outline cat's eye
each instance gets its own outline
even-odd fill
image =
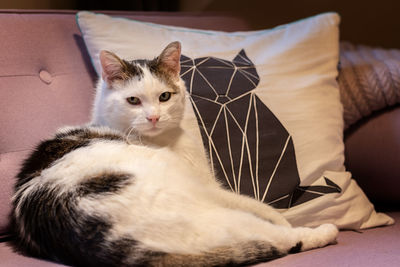
[[[128,97],[127,100],[128,103],[132,105],[137,105],[141,104],[141,102],[139,98],[137,97]]]
[[[161,102],[165,102],[168,101],[171,97],[171,92],[166,92],[162,93],[159,97],[159,101]]]

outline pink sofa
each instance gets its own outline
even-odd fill
[[[21,160],[25,157],[34,144],[51,133],[60,126],[83,123],[88,121],[93,94],[93,88],[97,78],[75,21],[75,11],[37,11],[7,10],[0,13],[0,163],[0,266],[57,266],[57,264],[27,257],[14,253],[8,244],[7,228],[13,182]],[[400,220],[400,109],[398,104],[374,113],[348,128],[345,133],[347,167],[372,201],[396,220]],[[367,230],[362,233],[349,231],[340,232],[337,245],[302,253],[291,255],[259,266],[400,266],[400,225],[396,224],[392,226]],[[214,14],[143,13],[121,12],[107,12],[109,13],[145,21],[198,28],[224,30],[246,30],[250,29],[246,22],[234,16]],[[400,87],[396,91],[400,95]]]

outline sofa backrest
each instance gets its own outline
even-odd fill
[[[7,223],[14,178],[18,171],[21,162],[32,148],[42,139],[47,137],[61,126],[82,124],[88,121],[97,77],[91,63],[75,20],[75,11],[58,11],[54,12],[38,11],[0,11],[0,136],[0,233],[4,231]],[[107,12],[120,16],[124,16],[140,20],[172,25],[179,25],[204,29],[227,30],[231,29],[244,30],[249,28],[245,22],[233,16],[222,16],[214,14],[200,15],[192,14],[158,13]]]
[[[400,195],[399,191],[400,185],[400,108],[397,104],[396,106],[379,111],[351,126],[345,133],[345,164],[347,169],[352,172],[353,177],[364,191],[370,199],[372,203],[376,205],[378,210],[400,210]]]

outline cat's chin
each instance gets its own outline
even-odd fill
[[[143,131],[141,131],[140,134],[142,136],[150,137],[154,137],[159,135],[165,132],[165,129],[161,128],[153,128]]]

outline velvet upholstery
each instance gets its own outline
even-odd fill
[[[75,21],[75,11],[0,11],[0,178],[0,233],[6,232],[13,181],[21,161],[36,142],[52,133],[59,126],[84,123],[88,120],[93,96],[93,88],[97,79]],[[352,126],[346,131],[346,163],[355,178],[373,202],[386,205],[382,208],[397,204],[395,212],[389,214],[400,221],[399,195],[397,191],[400,186],[400,168],[398,162],[400,154],[400,110],[398,106],[387,111],[383,111]],[[354,232],[340,232],[337,245],[290,256],[259,266],[310,266],[314,265],[333,266],[393,266],[400,262],[398,252],[400,248],[400,232],[399,223],[393,226],[368,230],[361,234]],[[198,14],[109,12],[113,14],[120,15],[145,21],[206,29],[225,30],[249,30],[247,23],[233,16],[213,14]],[[13,252],[5,241],[0,246],[0,266],[57,266],[55,264],[25,257]]]
[[[370,199],[379,207],[386,206],[396,207],[400,210],[400,195],[399,191],[400,185],[400,166],[399,162],[400,156],[400,111],[399,107],[395,107],[380,111],[354,125],[346,132],[345,145],[345,155],[347,168],[352,172],[353,176]]]

